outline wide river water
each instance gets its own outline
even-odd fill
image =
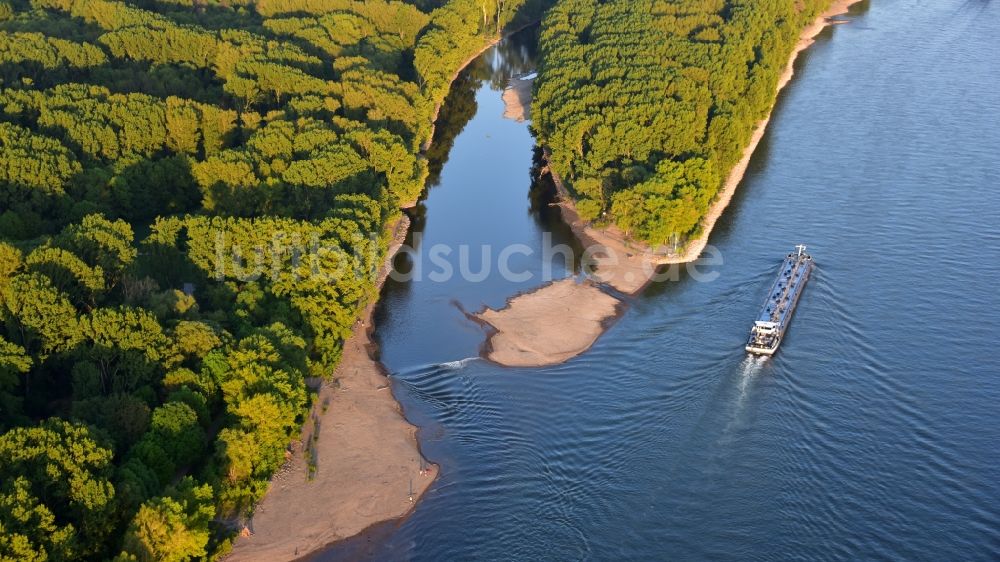
[[[501,90],[509,75],[533,69],[532,31],[522,33],[484,54],[458,80],[442,114],[432,155],[442,167],[415,212],[414,231],[424,255],[400,257],[396,264],[418,279],[387,283],[376,319],[381,355],[407,417],[419,427],[424,455],[441,466],[441,475],[406,520],[383,525],[321,554],[317,559],[363,558],[428,560],[493,559],[860,559],[997,560],[1000,555],[1000,38],[1000,2],[988,0],[879,0],[856,5],[845,25],[828,28],[796,64],[797,76],[780,97],[770,128],[742,185],[709,241],[724,257],[713,282],[682,274],[628,301],[627,311],[588,353],[555,368],[505,369],[478,358],[484,330],[464,315],[539,285],[545,231],[558,242],[570,239],[531,174],[534,141],[526,124],[502,120]],[[743,349],[745,338],[784,253],[805,242],[818,263],[780,353],[769,361],[749,360]],[[482,280],[431,281],[428,250],[439,243],[456,248],[449,260],[458,271],[459,245],[468,245],[476,274],[483,245],[492,245],[494,270]],[[496,270],[496,252],[512,244],[523,244],[537,252],[516,255],[511,269],[535,274],[533,281],[506,281]],[[560,261],[553,267],[556,277],[568,275]]]

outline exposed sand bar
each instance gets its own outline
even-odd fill
[[[505,105],[504,118],[520,122],[530,119],[530,105],[534,78],[515,78],[511,79],[507,87],[502,94],[502,99]]]
[[[556,187],[561,216],[562,220],[570,227],[583,246],[590,254],[589,272],[594,280],[606,284],[627,295],[637,294],[648,284],[655,273],[657,266],[656,257],[649,246],[628,237],[619,229],[613,225],[598,229],[580,217],[573,202],[572,197],[557,174],[550,170],[553,181]]]
[[[527,367],[559,364],[588,350],[604,331],[607,323],[617,315],[621,301],[605,293],[588,280],[580,283],[571,278],[558,281],[532,292],[512,298],[506,307],[500,310],[487,309],[475,316],[495,329],[485,346],[486,358],[499,364],[514,367]]]
[[[294,559],[361,532],[372,524],[406,515],[437,475],[437,467],[423,460],[416,439],[416,428],[405,420],[381,365],[370,356],[371,345],[370,332],[374,302],[365,311],[352,336],[345,342],[343,358],[334,374],[335,382],[322,385],[313,414],[315,422],[307,424],[288,464],[272,479],[268,493],[256,509],[250,526],[251,536],[237,538],[229,561],[273,561]],[[395,239],[379,277],[379,287],[383,283],[393,256],[405,237],[409,222],[405,215],[395,227]],[[315,453],[316,472],[309,480],[309,462]],[[303,446],[311,441],[313,452]]]

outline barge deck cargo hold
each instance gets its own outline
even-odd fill
[[[813,258],[805,252],[807,246],[797,245],[796,251],[787,255],[779,271],[779,275],[772,287],[761,311],[751,330],[745,349],[751,353],[761,355],[773,355],[777,350],[785,334],[804,287],[814,266]]]

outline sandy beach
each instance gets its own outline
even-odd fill
[[[549,170],[557,191],[557,204],[560,208],[561,218],[572,230],[585,249],[591,249],[591,262],[588,273],[594,280],[605,284],[626,295],[636,295],[649,283],[657,268],[656,257],[649,246],[626,236],[622,231],[613,225],[598,229],[580,217],[573,202],[572,197],[557,174]]]
[[[536,291],[517,296],[510,300],[505,308],[497,310],[487,308],[475,316],[495,329],[484,348],[486,358],[499,364],[512,367],[529,367],[559,364],[588,350],[603,332],[609,321],[617,316],[622,301],[605,293],[592,282],[585,280],[580,282],[570,277],[550,284]]]
[[[227,561],[269,561],[294,559],[361,532],[373,524],[406,515],[437,476],[437,467],[426,462],[419,451],[415,428],[406,421],[394,397],[383,367],[370,356],[373,303],[367,307],[352,336],[345,342],[343,357],[331,381],[323,384],[301,440],[295,443],[292,458],[272,479],[268,493],[257,507],[248,528],[252,535],[238,538]],[[404,216],[394,227],[395,238],[379,277],[379,287],[383,283],[394,255],[405,237],[410,221]],[[316,468],[311,480],[309,475],[312,458]]]
[[[504,309],[496,310],[488,309],[474,316],[490,326],[492,331],[484,347],[484,357],[507,367],[531,367],[559,364],[587,351],[605,331],[626,305],[624,301],[603,291],[601,284],[627,296],[639,293],[649,282],[657,266],[651,262],[649,253],[615,229],[606,229],[598,232],[579,218],[563,185],[554,177],[559,195],[562,218],[570,226],[585,248],[597,249],[584,264],[586,279],[582,282],[569,278],[545,285],[533,291],[512,298]]]

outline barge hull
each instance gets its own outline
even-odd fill
[[[811,256],[805,252],[805,246],[799,245],[796,252],[789,253],[783,262],[778,275],[752,328],[745,349],[749,353],[769,356],[774,354],[781,344],[805,286],[814,267],[814,263]]]

